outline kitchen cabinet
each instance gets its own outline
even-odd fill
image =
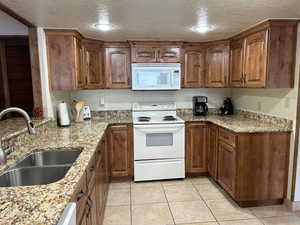
[[[185,61],[185,66],[183,74],[182,85],[183,88],[195,88],[204,87],[205,85],[205,49],[203,48],[194,48],[192,49],[185,49],[184,57]]]
[[[133,164],[133,132],[132,125],[126,124],[122,125],[112,125],[109,129],[109,142],[110,164],[111,177],[121,177],[132,176]]]
[[[132,41],[134,42],[130,42],[131,48],[131,62],[138,63],[180,63],[181,61],[181,52],[180,45],[183,43],[171,42],[136,42]]]
[[[165,63],[179,63],[180,61],[180,48],[174,47],[163,47],[158,49],[158,62]]]
[[[233,196],[235,196],[235,192],[236,172],[236,150],[231,146],[222,142],[220,142],[218,146],[218,181],[224,189],[228,192]]]
[[[140,48],[135,47],[133,48],[131,48],[131,53],[132,57],[131,61],[133,62],[146,63],[155,63],[157,60],[157,49],[153,47],[138,47]]]
[[[278,204],[282,202],[286,194],[287,182],[290,136],[290,132],[236,133],[220,127],[216,125],[203,122],[190,122],[186,124],[186,173],[207,173],[242,207],[247,207],[271,204]]]
[[[108,188],[109,176],[108,172],[106,170],[106,165],[108,164],[106,154],[107,156],[107,150],[106,139],[105,134],[103,138],[99,143],[96,150],[89,163],[83,176],[77,186],[76,190],[72,196],[71,201],[76,202],[76,217],[77,225],[89,225],[102,224]]]
[[[230,49],[230,73],[229,86],[232,87],[243,87],[244,83],[243,60],[244,62],[244,40],[242,39],[243,40],[239,40],[231,42]]]
[[[83,79],[81,87],[85,89],[98,89],[105,88],[104,66],[104,62],[103,51],[101,44],[97,41],[88,41],[84,40],[82,46],[83,44],[83,64],[82,62],[83,70],[83,75],[81,75],[85,78]]]
[[[186,172],[189,173],[203,173],[207,172],[207,140],[208,128],[208,124],[206,123],[191,122],[186,124]]]
[[[213,45],[208,47],[206,53],[206,87],[226,87],[229,73],[229,43],[225,43],[227,44],[219,44]]]
[[[217,161],[218,157],[218,127],[215,125],[211,124],[210,126],[209,124],[208,135],[207,156],[207,166],[209,175],[216,180],[217,178],[217,172],[218,164],[217,166],[218,160]]]
[[[245,44],[244,77],[244,81],[246,86],[249,87],[263,87],[265,86],[266,78],[266,74],[267,52],[267,35],[268,31],[262,31],[251,35],[245,39]]]
[[[237,35],[231,38],[230,72],[229,87],[266,88],[293,88],[295,63],[295,51],[297,31],[297,21],[269,20]]]
[[[85,215],[87,200],[88,200],[87,195],[87,188],[86,179],[86,175],[84,174],[81,178],[77,185],[77,186],[71,198],[71,202],[75,202],[76,204],[76,217],[77,225],[82,224],[81,222],[84,217],[85,219]]]
[[[240,206],[245,207],[255,206],[267,204],[277,204],[282,203],[286,193],[287,181],[289,146],[290,133],[287,132],[283,133],[279,132],[271,133],[235,133],[219,127],[218,160],[218,168],[217,181],[232,197]]]
[[[48,62],[48,67],[50,86],[52,90],[74,90],[82,87],[84,83],[84,78],[82,75],[82,48],[81,43],[82,37],[78,32],[74,31],[47,30],[45,31],[46,37],[47,54]]]
[[[118,48],[105,48],[105,70],[106,84],[107,88],[114,89],[127,89],[131,88],[131,84],[130,55],[130,49],[128,48],[124,48],[120,47]]]

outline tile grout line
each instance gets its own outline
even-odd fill
[[[203,200],[205,204],[209,209],[212,213],[219,225],[219,222],[224,222],[222,221],[218,221],[213,212],[207,204],[205,200],[202,197],[199,190],[195,187],[200,196]],[[261,219],[262,218],[257,217],[252,211],[248,209],[251,214],[252,215],[256,218],[251,218],[253,219],[257,219],[260,223],[261,221],[262,225],[266,225],[265,224]],[[214,181],[209,181],[212,183],[210,184],[216,185]],[[226,221],[238,221],[236,220],[223,220]],[[238,219],[241,220],[251,220],[249,219]],[[192,183],[194,187],[197,184]],[[225,199],[228,200],[226,196],[225,195]]]
[[[161,183],[162,188],[166,199],[169,210],[172,217],[173,223],[175,225],[176,225],[175,219],[171,209],[170,204],[165,191],[164,185]]]
[[[130,224],[132,225],[133,223],[133,219],[132,204],[132,181],[130,181],[130,188],[129,186],[130,190]]]
[[[209,210],[215,219],[216,223],[220,225],[220,224],[216,217],[211,209],[207,204],[206,202],[201,195],[199,191],[196,187],[194,183],[191,181],[193,187],[196,191],[200,197],[201,199]]]

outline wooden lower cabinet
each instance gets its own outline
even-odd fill
[[[235,133],[213,124],[200,122],[189,122],[186,126],[186,173],[201,173],[206,172],[242,207],[275,204],[281,203],[285,197],[287,185],[290,133],[286,132],[258,133]]]
[[[208,124],[206,123],[193,122],[191,123],[187,123],[186,126],[186,172],[189,173],[203,173],[207,172],[207,158],[206,154],[207,144]]]
[[[106,168],[108,164],[107,159],[107,151],[106,138],[104,137],[98,145],[97,149],[92,157],[84,175],[78,185],[77,191],[74,194],[71,201],[76,202],[77,206],[77,221],[76,225],[102,225],[103,217],[107,194],[108,189],[109,177],[109,172]]]
[[[231,196],[240,206],[245,207],[281,203],[285,197],[286,193],[288,174],[289,145],[290,141],[290,133],[286,132],[260,133],[234,133],[229,131],[223,132],[226,130],[219,128],[219,135],[218,158],[218,172],[217,181]]]
[[[218,144],[218,127],[214,125],[210,125],[208,131],[209,132],[208,135],[207,162],[207,166],[208,172],[211,177],[215,179],[217,179],[217,166]]]
[[[222,142],[220,142],[218,146],[218,175],[217,179],[223,188],[233,196],[235,196],[236,176],[236,150],[232,147],[229,145]]]
[[[108,135],[109,137],[109,147],[110,167],[111,177],[126,177],[132,175],[133,165],[133,128],[131,124],[124,124],[122,125],[114,125],[110,126]]]

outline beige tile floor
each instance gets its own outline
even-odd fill
[[[228,197],[225,192],[207,177],[200,177],[198,178],[190,178],[182,180],[155,182],[142,182],[138,183],[130,182],[113,182],[110,186],[104,218],[104,225],[186,225],[300,225],[300,213],[295,213],[290,211],[285,207],[280,205],[264,207],[241,208]]]

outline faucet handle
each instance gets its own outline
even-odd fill
[[[0,166],[5,165],[6,161],[6,154],[4,150],[0,147]]]

